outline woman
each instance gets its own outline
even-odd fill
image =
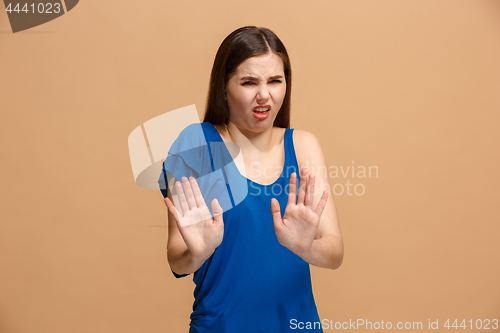
[[[223,41],[217,53],[211,75],[205,118],[200,131],[183,131],[170,150],[160,180],[167,179],[174,193],[163,191],[169,214],[169,232],[167,246],[167,257],[172,271],[177,278],[194,273],[195,297],[189,332],[273,332],[292,331],[307,323],[318,331],[322,331],[312,292],[309,264],[334,269],[341,265],[343,257],[343,243],[333,197],[328,195],[329,183],[327,174],[310,174],[304,166],[314,164],[321,170],[327,170],[324,155],[316,138],[306,131],[290,129],[291,67],[285,47],[276,35],[268,29],[249,26],[235,30]],[[230,156],[224,145],[233,143],[239,147],[244,165],[237,166],[220,156]],[[216,173],[224,175],[225,184],[213,194],[216,181],[210,177]],[[222,143],[222,152],[217,152],[216,143]],[[245,186],[233,186],[239,181],[243,180]],[[320,184],[320,191],[315,191],[315,184]],[[178,209],[172,204],[175,196]]]

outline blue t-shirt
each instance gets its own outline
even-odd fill
[[[193,275],[195,285],[193,309],[189,332],[214,332],[219,333],[250,332],[295,332],[296,323],[315,323],[316,332],[322,332],[319,318],[312,291],[309,264],[278,242],[275,232],[271,211],[271,197],[279,201],[282,217],[286,208],[290,175],[294,172],[299,173],[292,137],[293,129],[286,129],[284,139],[285,163],[280,176],[272,185],[262,185],[249,180],[240,173],[233,162],[231,152],[226,147],[220,135],[211,123],[189,125],[179,136],[172,146],[164,163],[159,182],[163,197],[167,196],[165,179],[173,176],[180,180],[183,175],[196,177],[207,205],[211,211],[211,201],[215,196],[223,207],[224,234],[222,243]],[[177,278],[187,276],[174,273]],[[298,177],[297,189],[300,181]]]

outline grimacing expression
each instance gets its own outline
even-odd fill
[[[286,83],[283,62],[279,56],[271,52],[265,54],[248,58],[239,65],[234,73],[229,78],[226,88],[226,96],[230,114],[230,121],[241,127],[253,132],[261,132],[267,128],[272,127],[277,114],[281,107],[286,93]]]

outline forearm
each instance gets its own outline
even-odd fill
[[[173,248],[171,247],[167,248],[167,259],[169,263],[171,270],[180,275],[185,274],[191,274],[197,271],[201,267],[208,257],[193,256],[188,248],[185,246],[182,248]]]
[[[342,264],[343,258],[343,243],[342,239],[336,236],[332,235],[327,235],[317,239],[313,240],[311,247],[307,252],[297,253],[302,259],[312,265],[325,268],[336,269]]]

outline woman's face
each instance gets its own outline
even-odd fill
[[[262,55],[248,58],[239,65],[236,70],[229,79],[226,87],[227,101],[230,113],[230,122],[233,122],[237,127],[254,132],[261,132],[268,128],[273,126],[274,121],[282,105],[286,91],[286,84],[282,58],[273,53],[267,53]]]

